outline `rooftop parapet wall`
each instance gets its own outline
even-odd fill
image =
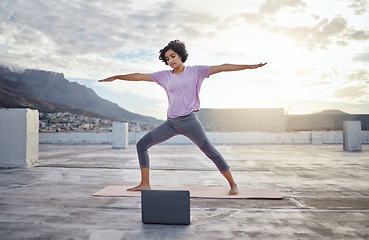
[[[309,131],[305,132],[282,132],[278,133],[256,132],[207,132],[208,137],[213,144],[220,145],[254,144],[343,144],[343,131],[322,131],[324,132],[316,131]],[[112,133],[39,133],[39,138],[40,144],[112,144]],[[184,145],[193,144],[190,140],[183,136],[176,136],[161,144],[176,145]],[[138,140],[144,136],[147,132],[128,132],[128,144],[132,145],[137,143]],[[361,131],[362,144],[369,144],[369,131]]]
[[[39,133],[39,143],[42,144],[112,144],[112,133],[90,133],[92,132],[86,133],[77,133],[62,132],[58,133]]]

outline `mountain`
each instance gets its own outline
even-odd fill
[[[340,110],[325,110],[323,111],[315,113],[318,114],[334,114],[343,115],[347,115],[349,114]]]
[[[22,82],[18,82],[7,79],[2,75],[0,75],[0,108],[25,108],[36,109],[40,111],[45,113],[58,112],[68,112],[76,114],[105,119],[113,120],[113,118],[105,116],[82,109],[65,106],[58,104],[48,102],[37,97],[32,94],[28,85]]]
[[[62,73],[57,73],[48,71],[36,70],[26,70],[22,72],[17,72],[5,67],[0,67],[0,83],[1,87],[0,104],[1,107],[9,107],[10,105],[19,106],[34,106],[41,111],[51,112],[54,109],[64,109],[68,108],[74,110],[80,109],[121,120],[133,121],[158,125],[163,121],[150,117],[144,116],[130,112],[107,100],[101,98],[91,89],[74,82],[67,81]]]
[[[58,106],[47,102],[33,95],[28,85],[22,82],[17,82],[9,80],[2,75],[0,75],[0,107],[13,108],[20,107],[18,108],[26,107],[36,109],[36,108],[46,112],[57,110]]]

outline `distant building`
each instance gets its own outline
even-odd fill
[[[205,131],[231,131],[235,132],[242,131],[273,132],[281,132],[285,131],[285,125],[284,108],[269,108],[261,109],[251,108],[229,109],[214,109],[202,108],[197,114],[199,119],[202,123],[204,127]]]
[[[361,123],[362,130],[369,130],[369,114],[350,114],[337,110],[331,110],[327,111],[324,111],[320,113],[313,114],[299,115],[286,115],[286,131],[300,131],[323,130],[343,130],[343,121],[360,121]]]
[[[343,130],[343,121],[361,121],[362,130],[369,130],[369,114],[350,114],[337,110],[329,110],[314,114],[296,115],[284,115],[284,108],[269,108],[261,109],[253,108],[231,109],[209,109],[205,108],[198,112],[197,114],[204,127],[205,131],[232,132],[254,131],[257,132],[272,132],[295,131],[332,131]]]

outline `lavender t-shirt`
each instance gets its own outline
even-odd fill
[[[174,118],[187,115],[193,111],[196,111],[200,109],[200,103],[199,94],[202,83],[204,79],[209,77],[210,71],[210,66],[199,66],[186,66],[184,70],[180,75],[176,75],[170,70],[166,70],[153,73],[149,74],[152,80],[164,88],[167,94],[169,104],[167,112],[167,117]]]

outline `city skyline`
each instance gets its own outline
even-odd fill
[[[144,4],[140,1],[68,1],[46,2],[37,0],[27,1],[4,1],[0,2],[0,63],[18,69],[31,68],[58,72],[62,72],[68,80],[77,82],[91,88],[101,97],[116,103],[129,111],[165,120],[167,104],[166,94],[161,87],[153,83],[115,81],[111,83],[98,83],[97,80],[111,75],[135,72],[151,72],[168,69],[158,58],[158,51],[171,40],[179,39],[187,43],[189,54],[187,65],[215,65],[224,63],[249,64],[268,62],[264,68],[232,73],[220,73],[205,80],[200,95],[202,108],[283,108],[291,114],[307,114],[328,109],[338,109],[353,114],[367,114],[369,109],[369,6],[368,1],[277,1],[273,0],[251,1],[232,0],[228,1],[185,1],[181,2],[151,1]]]

